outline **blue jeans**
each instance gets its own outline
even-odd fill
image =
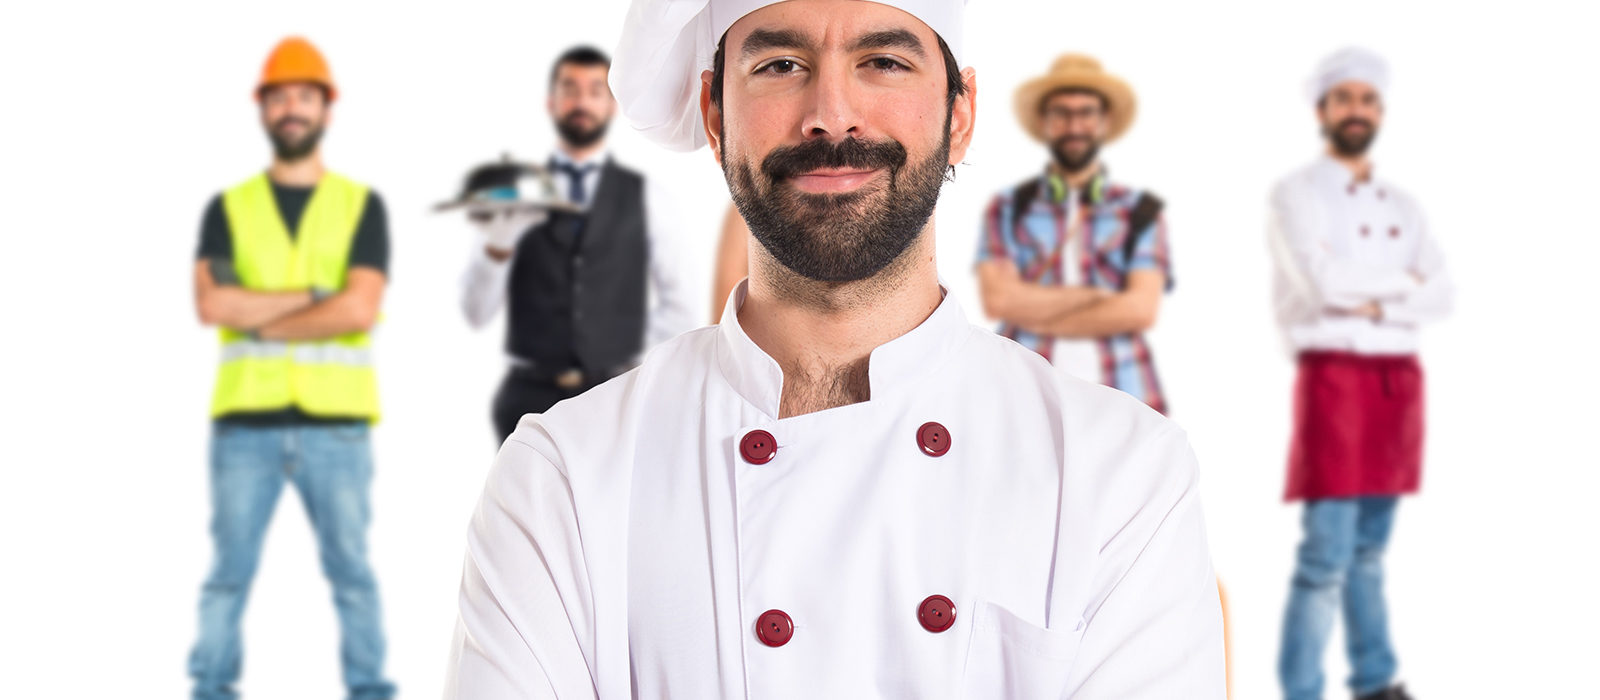
[[[1391,533],[1398,501],[1398,497],[1366,497],[1308,501],[1304,511],[1304,541],[1300,544],[1284,625],[1278,671],[1287,700],[1320,700],[1324,679],[1320,662],[1337,612],[1343,609],[1348,656],[1353,670],[1348,685],[1357,696],[1382,690],[1392,684],[1398,664],[1389,638],[1386,607],[1382,591],[1382,555]]]
[[[365,535],[370,516],[368,493],[372,469],[368,429],[365,424],[258,427],[219,423],[213,426],[211,457],[212,532],[215,546],[214,565],[203,587],[199,610],[199,637],[189,659],[189,673],[195,679],[194,700],[219,700],[239,697],[233,687],[240,675],[242,654],[240,622],[258,561],[265,531],[285,482],[292,483],[299,493],[317,537],[322,570],[331,584],[342,633],[341,652],[344,680],[352,700],[387,700],[396,689],[380,675],[385,649],[377,587],[368,561]]]

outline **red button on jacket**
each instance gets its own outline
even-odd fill
[[[764,644],[770,647],[779,647],[784,645],[793,637],[793,624],[791,618],[781,610],[773,609],[763,613],[757,618],[756,629],[757,637]]]
[[[936,457],[944,455],[950,448],[951,440],[949,432],[940,424],[936,422],[928,422],[921,426],[918,431],[917,438],[919,446],[926,454]]]
[[[740,452],[742,457],[746,462],[757,465],[764,464],[772,460],[777,449],[775,438],[765,430],[752,430],[743,437],[740,444]]]
[[[945,631],[953,625],[956,617],[956,609],[954,603],[947,597],[940,595],[934,595],[927,598],[919,605],[918,618],[922,626],[930,632],[937,633]]]

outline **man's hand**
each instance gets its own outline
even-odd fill
[[[1347,317],[1364,318],[1374,321],[1380,321],[1383,316],[1381,305],[1376,301],[1368,301],[1360,306],[1352,309],[1328,307],[1327,314],[1337,317]]]
[[[221,283],[216,279],[213,260],[203,259],[196,262],[194,269],[195,306],[198,317],[203,324],[220,326],[243,332],[248,332],[309,307],[315,302],[310,291],[278,291],[270,292],[250,290],[238,285],[231,264],[216,266],[231,283]]]
[[[485,237],[487,254],[494,260],[501,261],[509,259],[522,235],[530,229],[543,223],[548,217],[548,212],[541,209],[516,209],[496,212],[472,213],[468,218]]]
[[[370,330],[377,320],[386,283],[385,274],[373,268],[355,265],[347,271],[345,288],[304,309],[273,321],[256,329],[258,336],[264,340],[288,340],[293,341],[322,340],[353,332],[364,332]]]

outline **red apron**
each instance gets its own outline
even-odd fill
[[[1341,352],[1302,352],[1294,392],[1294,433],[1291,441],[1285,499],[1289,501],[1415,493],[1420,484],[1424,429],[1423,370],[1414,355],[1372,356]]]

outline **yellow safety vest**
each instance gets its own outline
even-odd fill
[[[297,235],[291,239],[278,209],[267,176],[262,173],[224,192],[222,203],[231,232],[234,265],[243,288],[259,291],[343,290],[349,256],[368,195],[368,188],[341,176],[326,173],[314,189],[300,221]],[[323,340],[293,342],[256,340],[244,333],[223,327],[220,336],[223,351],[212,403],[212,417],[233,413],[281,410],[294,407],[312,416],[378,420],[379,412],[369,336],[362,331]]]

